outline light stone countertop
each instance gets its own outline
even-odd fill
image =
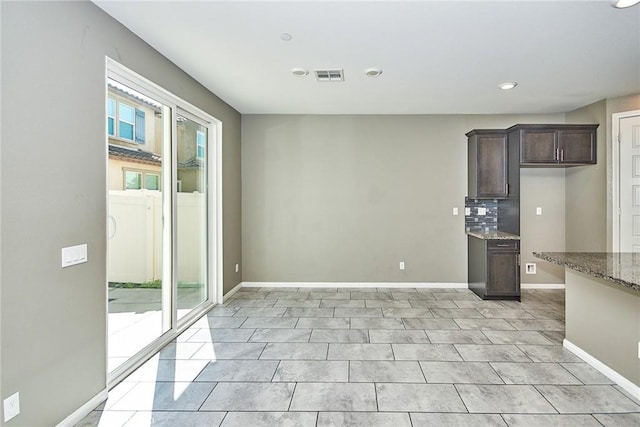
[[[488,231],[484,232],[480,231],[466,231],[466,234],[473,237],[484,240],[520,240],[520,236],[514,234],[498,231]]]
[[[585,252],[534,252],[533,255],[538,258],[591,276],[609,281],[634,290],[640,292],[640,253],[607,253]]]

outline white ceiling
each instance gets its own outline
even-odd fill
[[[566,112],[604,98],[640,92],[640,5],[621,10],[611,8],[609,0],[565,1],[304,1],[195,1],[117,1],[93,0],[97,5],[131,30],[209,89],[243,114],[265,113],[280,114],[420,114],[535,113]],[[309,69],[344,68],[345,81],[337,83],[317,82],[312,73],[305,77],[294,77],[290,71],[294,66]],[[518,81],[520,86],[511,91],[501,91],[496,87],[504,81]],[[366,77],[363,71],[370,67],[381,67],[384,73],[378,78]],[[281,40],[280,33],[290,33],[294,38],[288,42]]]

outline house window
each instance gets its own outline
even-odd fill
[[[143,189],[156,191],[160,190],[160,175],[157,173],[150,173],[139,171],[124,170],[124,190],[138,190]]]
[[[196,137],[197,143],[197,158],[199,159],[203,159],[205,158],[206,136],[205,132],[200,131],[198,130],[196,135],[198,136]]]
[[[115,132],[116,110],[116,103],[114,99],[110,98],[108,98],[108,111],[107,118],[108,130],[108,134],[111,136],[115,136]]]
[[[125,171],[125,180],[124,184],[125,190],[138,190],[142,188],[142,173],[133,171]]]
[[[119,106],[119,130],[118,135],[120,138],[127,139],[133,141],[134,139],[135,117],[135,108],[132,107],[120,101]]]
[[[149,190],[159,190],[159,186],[160,176],[157,174],[144,174],[144,184],[146,189]]]
[[[133,142],[142,144],[145,143],[145,112],[121,101],[116,102],[114,98],[108,98],[107,113],[107,126],[109,135]]]

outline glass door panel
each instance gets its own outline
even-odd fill
[[[216,233],[221,227],[216,212],[218,178],[214,174],[220,169],[210,166],[216,164],[220,147],[216,139],[221,127],[217,120],[109,59],[107,70],[106,129],[108,148],[108,256],[107,260],[108,292],[108,382],[115,385],[144,362],[213,304],[219,288],[211,289],[219,275],[220,242]]]
[[[209,131],[206,125],[180,112],[177,116],[177,184],[176,211],[176,252],[177,306],[178,320],[208,298],[207,244],[208,226],[208,172],[207,151]]]
[[[169,247],[163,243],[163,210],[166,206],[167,195],[163,193],[162,178],[171,167],[163,158],[164,145],[169,137],[171,109],[157,101],[112,79],[108,79],[107,114],[108,160],[108,237],[107,277],[108,281],[108,372],[112,372],[171,328],[171,312],[167,308],[166,297],[171,286],[170,280],[163,273],[163,259]]]

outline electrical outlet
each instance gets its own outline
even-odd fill
[[[540,207],[536,207],[536,214],[537,216],[541,216],[542,214],[542,208]]]
[[[406,262],[402,261],[399,264],[399,269],[401,270],[405,270],[405,263]]]
[[[525,273],[533,275],[536,274],[536,263],[526,263],[525,266]]]
[[[238,273],[239,271],[239,264],[235,264],[235,273]]]
[[[4,400],[3,404],[4,420],[5,423],[16,416],[20,413],[20,409],[19,394],[17,391],[16,393]]]
[[[469,207],[465,207],[465,216],[470,216],[471,214],[471,208]]]
[[[456,216],[459,214],[459,211],[457,207],[454,207],[452,210],[453,215]]]
[[[479,216],[483,216],[486,215],[486,208],[482,207],[478,207],[477,209],[477,213]]]

